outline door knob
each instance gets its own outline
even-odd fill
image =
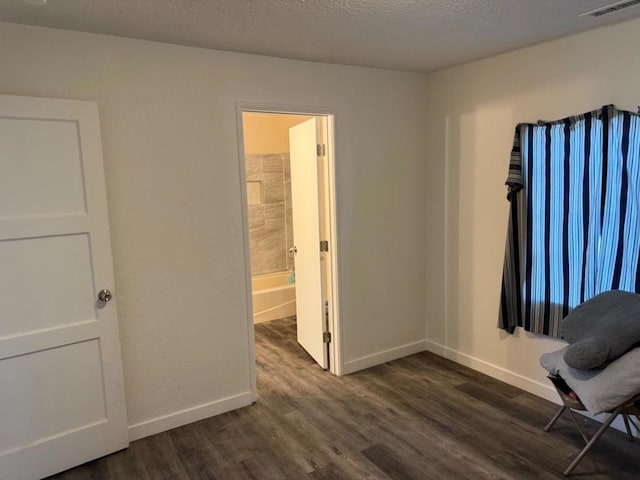
[[[102,289],[98,294],[98,299],[103,302],[109,302],[112,298],[113,296],[109,289]]]
[[[289,253],[296,254],[297,252],[297,247],[295,246],[288,249]]]

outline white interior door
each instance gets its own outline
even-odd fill
[[[289,129],[293,227],[295,250],[296,303],[297,317],[297,338],[299,343],[315,360],[322,368],[328,368],[327,349],[323,339],[325,328],[323,315],[322,278],[320,246],[320,231],[317,142],[317,120],[313,118]]]
[[[10,480],[41,478],[126,447],[128,443],[121,361],[115,301],[98,301],[98,290],[114,288],[97,104],[87,102],[6,96],[0,97],[0,478]]]

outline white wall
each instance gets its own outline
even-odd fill
[[[250,371],[236,112],[236,101],[329,107],[336,111],[338,222],[342,288],[343,358],[352,368],[381,360],[377,352],[424,341],[424,155],[425,79],[422,75],[276,59],[74,32],[0,23],[0,93],[91,100],[99,103],[121,330],[129,420],[134,438],[249,402]]]
[[[610,103],[634,111],[640,102],[638,83],[640,76],[640,19],[628,22],[584,33],[428,75],[428,157],[426,177],[427,205],[427,287],[426,291],[427,335],[431,349],[551,399],[557,399],[544,380],[545,374],[538,364],[539,354],[561,347],[561,342],[529,334],[520,329],[513,337],[496,329],[508,211],[505,182],[515,126],[518,122],[557,119],[591,110]]]
[[[337,147],[337,186],[344,372],[351,371],[422,348],[426,325],[429,348],[552,399],[537,360],[540,353],[556,348],[561,343],[522,332],[509,336],[495,328],[508,208],[504,185],[514,125],[521,121],[560,118],[611,103],[634,110],[638,102],[640,20],[635,20],[424,76],[395,72],[284,60],[65,31],[0,23],[0,93],[94,100],[100,108],[129,417],[134,437],[248,403],[250,363],[245,289],[236,108],[236,101],[329,107],[336,111]]]

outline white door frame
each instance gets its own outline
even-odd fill
[[[327,175],[327,183],[328,213],[330,227],[329,242],[329,263],[331,276],[329,298],[329,327],[332,337],[329,347],[329,354],[330,372],[336,375],[342,375],[343,368],[342,361],[339,295],[339,271],[337,231],[335,147],[335,110],[323,107],[242,102],[238,102],[236,106],[236,115],[237,125],[242,216],[245,282],[245,290],[247,309],[246,314],[250,369],[250,385],[253,402],[257,396],[256,382],[253,311],[251,280],[251,271],[247,192],[246,183],[244,138],[242,113],[246,112],[280,114],[291,114],[306,115],[326,118],[326,154],[328,170]],[[321,208],[327,208],[323,204]]]

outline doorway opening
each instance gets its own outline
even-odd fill
[[[302,349],[322,368],[341,375],[339,348],[335,203],[335,169],[333,150],[333,114],[315,109],[271,108],[245,104],[238,107],[241,173],[243,196],[245,254],[247,258],[247,302],[250,307],[249,322],[252,386],[255,395],[255,375],[256,349],[253,333],[261,339],[267,336],[277,345],[278,337],[285,337],[291,348]]]

